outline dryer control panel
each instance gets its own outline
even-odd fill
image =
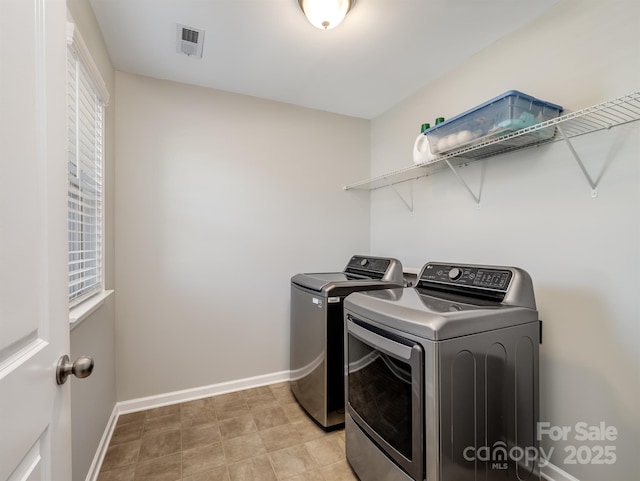
[[[523,270],[515,267],[429,262],[420,271],[416,288],[427,294],[431,291],[495,302],[505,305],[529,307],[535,309],[535,300],[530,276]]]
[[[419,279],[428,283],[431,282],[442,284],[447,284],[495,290],[506,292],[513,274],[510,270],[495,268],[475,266],[436,264],[427,264],[423,269]]]
[[[417,290],[423,290],[427,295],[431,291],[438,291],[440,295],[444,293],[476,299],[499,303],[506,306],[520,306],[535,309],[536,307],[532,281],[528,273],[522,269],[516,267],[429,262],[422,269],[418,277]]]

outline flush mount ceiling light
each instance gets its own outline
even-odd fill
[[[320,29],[325,30],[334,28],[342,22],[348,12],[352,7],[356,0],[298,0],[300,7],[311,24]]]

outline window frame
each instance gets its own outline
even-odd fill
[[[83,204],[82,194],[78,191],[80,198],[73,198],[72,176],[70,167],[72,163],[77,167],[82,162],[77,135],[81,128],[77,124],[79,115],[78,92],[79,86],[82,82],[85,93],[90,93],[93,104],[89,106],[97,110],[90,120],[94,123],[86,131],[95,130],[98,135],[92,145],[93,150],[90,167],[97,172],[98,179],[89,176],[89,180],[99,181],[99,191],[94,199],[99,213],[93,216],[94,222],[85,224],[81,221],[75,222],[89,228],[92,224],[96,228],[98,237],[95,241],[97,247],[89,252],[98,254],[95,257],[99,271],[97,275],[98,280],[87,288],[72,293],[71,286],[78,280],[70,281],[74,271],[70,266],[78,260],[71,261],[71,226],[73,221],[69,211],[67,220],[68,244],[67,258],[68,264],[68,297],[70,309],[75,308],[91,297],[104,292],[104,185],[103,180],[104,174],[105,114],[109,99],[109,93],[99,71],[74,23],[70,21],[67,24],[67,82],[73,82],[73,91],[67,89],[67,123],[73,114],[76,122],[74,143],[75,147],[72,152],[71,146],[70,125],[67,126],[67,173],[69,180],[67,197],[69,210],[73,204]],[[74,109],[72,113],[69,99],[70,95],[74,95]],[[82,230],[79,235],[86,236],[86,232]],[[84,179],[79,179],[79,183],[84,183]],[[80,280],[84,279],[80,271]]]

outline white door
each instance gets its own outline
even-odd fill
[[[69,351],[69,334],[67,304],[66,229],[66,85],[66,3],[62,0],[0,0],[0,481],[28,480],[71,481],[69,385],[57,386],[55,378],[55,369],[58,358]]]

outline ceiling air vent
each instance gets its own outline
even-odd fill
[[[204,30],[201,30],[178,24],[177,27],[177,52],[198,58],[202,58],[202,53],[204,37]]]

